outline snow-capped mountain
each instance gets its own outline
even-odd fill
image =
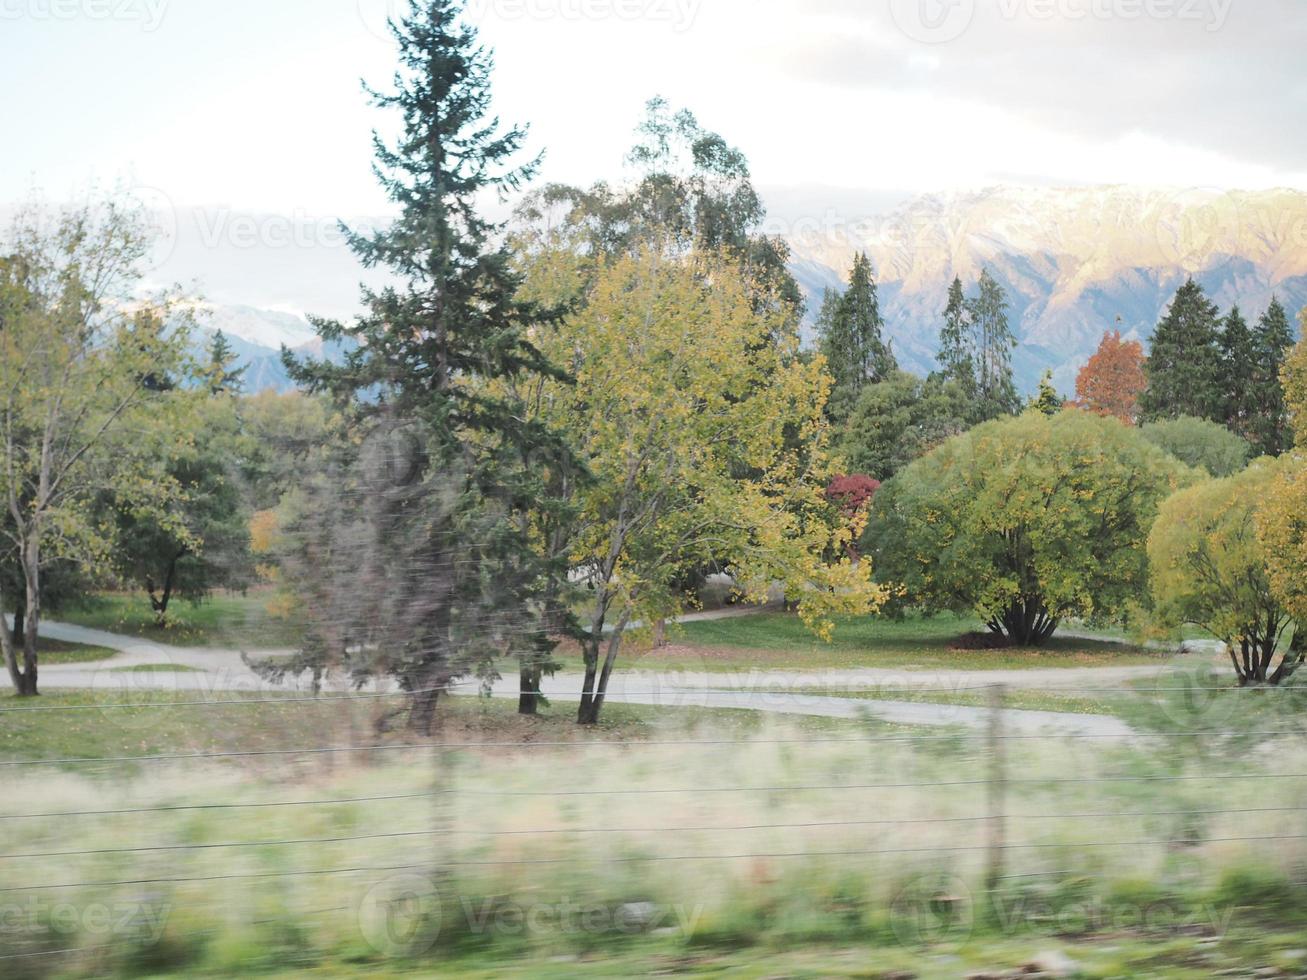
[[[793,272],[808,296],[809,324],[825,288],[843,282],[856,250],[868,252],[878,280],[882,311],[902,365],[917,372],[930,371],[949,283],[958,275],[969,292],[984,268],[1008,291],[1010,320],[1020,345],[1013,359],[1021,387],[1032,390],[1043,370],[1051,367],[1061,390],[1073,390],[1075,373],[1109,328],[1147,340],[1177,288],[1191,274],[1224,310],[1237,302],[1250,319],[1257,317],[1275,293],[1294,316],[1307,304],[1307,193],[1291,190],[1232,192],[1130,188],[994,188],[978,192],[921,196],[887,215],[791,238]]]
[[[299,355],[338,361],[343,351],[339,345],[325,345],[307,321],[301,316],[281,310],[234,305],[229,306],[205,303],[195,309],[198,329],[195,341],[199,345],[206,348],[213,334],[221,329],[237,357],[237,365],[245,367],[244,386],[247,392],[254,393],[268,389],[286,391],[294,387],[281,360],[281,349],[283,345]]]

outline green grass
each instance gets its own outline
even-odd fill
[[[1168,655],[1112,638],[1081,639],[1056,636],[1045,648],[969,651],[948,649],[964,633],[982,630],[977,620],[949,615],[930,618],[913,617],[899,621],[873,617],[837,621],[832,643],[825,643],[810,633],[796,614],[762,613],[749,616],[675,624],[669,627],[670,647],[651,651],[645,639],[636,637],[621,661],[626,668],[731,671],[754,669],[818,670],[868,667],[901,670],[924,669],[997,669],[1059,667],[1085,667],[1162,664]],[[572,654],[564,658],[568,669],[577,669],[579,658]]]
[[[247,594],[217,594],[198,604],[176,601],[170,605],[167,625],[160,627],[144,594],[115,593],[92,596],[59,612],[54,618],[59,621],[173,645],[195,647],[205,646],[257,650],[294,646],[298,642],[299,632],[295,625],[268,613],[266,595],[254,592]]]
[[[122,670],[123,686],[116,690],[57,689],[32,700],[0,694],[0,759],[93,759],[160,754],[230,752],[332,744],[423,743],[402,728],[377,736],[372,722],[387,710],[404,703],[402,699],[329,697],[320,701],[302,701],[310,695],[261,692],[255,695],[135,687],[129,678],[154,666]],[[513,699],[460,696],[440,701],[438,741],[443,738],[506,741],[574,741],[643,739],[663,733],[693,731],[706,725],[744,738],[769,724],[763,712],[735,709],[605,704],[599,725],[584,729],[575,724],[576,702],[558,701],[534,717],[519,716]],[[907,730],[895,725],[806,716],[793,720],[798,732],[813,733]]]
[[[1127,717],[1130,713],[1129,706],[1137,697],[1124,688],[1119,693],[1089,696],[1043,690],[1009,689],[1004,693],[1004,705],[1011,709]],[[984,692],[917,691],[913,692],[894,689],[881,692],[871,689],[864,692],[841,692],[838,696],[867,700],[943,704],[984,707],[989,705],[989,696]]]
[[[151,902],[168,909],[163,931],[149,940],[115,935],[115,949],[92,949],[104,936],[40,925],[0,938],[30,950],[87,950],[43,958],[36,964],[53,976],[344,976],[589,977],[664,975],[764,977],[1017,976],[1053,951],[1068,959],[1079,977],[1252,975],[1259,968],[1301,974],[1307,888],[1298,875],[1307,847],[1290,839],[1231,846],[1229,836],[1261,832],[1242,813],[1210,814],[1220,806],[1278,806],[1275,833],[1302,834],[1303,787],[1288,778],[1255,783],[1256,803],[1233,799],[1228,782],[1065,783],[1066,775],[1135,777],[1229,772],[1227,755],[1176,763],[1158,746],[1084,746],[1062,739],[1010,742],[1006,873],[995,915],[983,890],[985,823],[987,789],[969,782],[987,765],[983,736],[951,736],[944,742],[856,739],[850,724],[836,741],[806,740],[790,723],[726,713],[614,711],[600,733],[578,733],[562,714],[515,720],[512,703],[463,700],[445,722],[450,741],[488,735],[525,744],[451,747],[442,752],[143,766],[16,770],[0,814],[115,810],[80,821],[6,820],[6,885],[18,924],[32,897],[73,907]],[[558,929],[549,908],[616,910],[633,902],[664,912],[666,927],[624,934],[604,925]],[[1277,755],[1238,761],[1244,772],[1301,772],[1302,744],[1283,742]],[[432,882],[438,918],[422,918],[422,902],[397,903],[386,883]],[[474,928],[470,914],[535,908],[547,914],[524,928],[508,917]],[[674,731],[692,733],[705,744],[591,745]],[[394,955],[384,944],[425,935],[434,920],[440,927],[415,956]],[[251,703],[246,735],[283,723]],[[965,912],[956,920],[940,920],[934,902],[945,894]],[[193,707],[181,716],[210,729],[231,727]],[[154,879],[150,889],[75,883]],[[332,745],[342,732],[321,724],[311,742]],[[16,858],[50,850],[76,851],[55,862]],[[399,905],[393,931],[377,929],[390,906]],[[578,745],[540,744],[567,731]],[[1119,848],[1095,847],[1104,840],[1152,843]],[[276,802],[308,799],[319,803],[287,808]],[[383,910],[367,917],[369,895]],[[568,798],[575,789],[604,795]]]
[[[1169,980],[1205,980],[1222,971],[1231,976],[1299,976],[1307,962],[1302,955],[1302,936],[1290,927],[1232,930],[1218,942],[1198,943],[1196,935],[1158,936],[1139,930],[1069,940],[1060,938],[980,936],[964,942],[952,941],[911,949],[891,944],[847,944],[814,942],[795,948],[779,948],[766,944],[731,950],[688,949],[675,941],[650,939],[616,945],[590,953],[548,956],[467,955],[437,962],[329,962],[261,973],[268,978],[406,977],[439,975],[476,980],[494,980],[499,977],[568,980],[572,977],[654,976],[729,977],[745,980],[821,980],[825,978],[953,980],[966,976],[1012,977],[1033,971],[1034,964],[1052,951],[1067,957],[1082,980],[1144,976]],[[189,976],[180,972],[156,974],[161,977]]]
[[[139,665],[109,668],[112,673],[159,673],[182,672],[204,672],[199,668],[177,664],[137,664]]]
[[[39,636],[37,645],[39,666],[88,663],[102,661],[117,654],[111,649],[59,641]]]

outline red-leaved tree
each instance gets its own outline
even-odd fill
[[[1134,425],[1138,417],[1138,401],[1147,384],[1144,368],[1145,358],[1142,346],[1138,341],[1123,342],[1119,329],[1105,334],[1099,348],[1081,370],[1076,381],[1077,406],[1098,415],[1118,418],[1127,424]]]
[[[850,523],[853,534],[851,542],[847,547],[848,554],[852,559],[857,559],[856,541],[865,525],[866,518],[875,495],[881,486],[881,482],[869,476],[856,474],[834,478],[826,490],[827,497]]]

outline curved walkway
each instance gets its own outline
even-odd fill
[[[980,728],[989,725],[988,707],[833,696],[832,692],[853,695],[891,688],[908,693],[976,692],[995,684],[1029,688],[1069,690],[1088,687],[1114,687],[1131,680],[1160,676],[1162,668],[1124,667],[905,672],[871,668],[818,671],[764,671],[734,672],[629,670],[613,675],[608,696],[609,702],[659,706],[745,709],[777,714],[854,719],[864,717],[897,724]],[[52,639],[118,650],[117,655],[100,662],[42,666],[40,680],[42,687],[152,692],[171,691],[183,694],[307,691],[307,679],[270,683],[246,666],[239,650],[179,647],[68,624],[43,623],[42,634]],[[1119,719],[1108,716],[1019,709],[1006,710],[1004,723],[1011,732],[1077,734],[1108,738],[1128,738],[1132,730]],[[542,683],[543,693],[554,701],[578,701],[583,679],[580,674],[560,673]],[[491,694],[506,698],[517,697],[516,676],[496,681]],[[289,650],[251,651],[253,657],[287,655]],[[329,690],[344,691],[349,686],[337,678],[325,684]],[[379,693],[394,689],[390,682],[380,682],[368,688]],[[476,690],[474,682],[464,688],[470,693]]]

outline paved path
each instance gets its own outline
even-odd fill
[[[980,728],[988,724],[989,710],[983,707],[832,696],[890,688],[911,692],[975,692],[999,683],[1017,687],[1064,690],[1114,687],[1131,680],[1161,676],[1162,667],[1051,668],[983,671],[897,671],[871,668],[815,671],[744,671],[646,670],[636,667],[613,676],[608,697],[611,702],[676,707],[737,708],[779,714],[842,718],[870,717],[892,723]],[[54,639],[118,650],[113,658],[92,663],[43,666],[41,673],[42,687],[154,692],[162,690],[202,696],[206,693],[308,690],[307,677],[276,684],[264,680],[246,666],[239,651],[172,646],[73,625],[43,622],[42,634]],[[1004,720],[1011,731],[1086,734],[1107,738],[1127,738],[1131,729],[1115,717],[1029,710],[1008,710]],[[562,673],[544,681],[543,694],[555,701],[577,701],[582,682],[580,674]],[[516,676],[496,681],[491,693],[497,697],[517,697]],[[286,655],[289,650],[252,651],[252,657]],[[324,685],[330,690],[346,690],[345,682],[336,679]],[[182,669],[142,671],[129,668],[166,666]],[[368,690],[385,691],[394,687],[383,681]]]

